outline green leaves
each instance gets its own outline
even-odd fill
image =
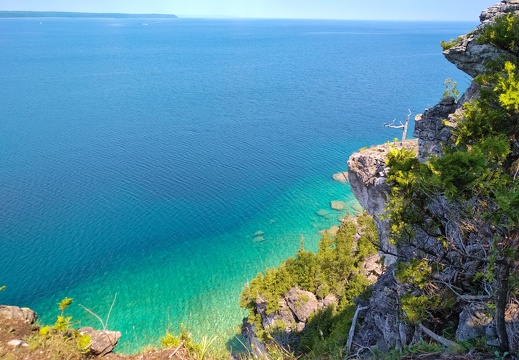
[[[517,47],[519,44],[519,18],[511,14],[507,14],[507,15],[496,18],[495,23],[487,26],[484,28],[482,33],[478,39],[478,43],[488,43],[500,49],[517,54]]]
[[[444,81],[445,89],[442,98],[443,99],[448,98],[446,97],[452,96],[456,101],[458,100],[460,96],[460,92],[457,88],[457,82],[449,78],[448,78]]]
[[[401,283],[411,284],[421,289],[428,283],[430,279],[431,269],[426,259],[411,259],[411,261],[407,264],[401,262],[397,263],[397,267],[395,272],[395,276],[397,280]]]
[[[457,151],[450,153],[446,153],[442,158],[433,158],[431,161],[432,168],[431,177],[427,180],[441,190],[447,198],[452,201],[461,198],[468,198],[473,195],[475,189],[479,184],[486,169],[486,157],[477,149],[470,151]],[[420,181],[425,182],[426,179],[420,177]]]
[[[63,312],[68,306],[72,304],[73,300],[72,298],[65,298],[61,300],[62,301],[58,303],[59,310],[63,313]]]
[[[508,110],[519,111],[519,80],[517,76],[516,66],[512,63],[508,61],[505,63],[504,70],[505,74],[499,78],[496,86],[493,90],[499,93],[499,100],[502,106]]]

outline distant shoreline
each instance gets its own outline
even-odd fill
[[[73,12],[40,11],[0,11],[0,18],[164,18],[175,19],[179,17],[172,14],[136,14],[114,13],[95,13]]]

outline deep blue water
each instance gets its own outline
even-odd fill
[[[470,80],[442,57],[440,43],[472,30],[474,23],[442,23],[252,20],[165,20],[1,19],[0,24],[0,281],[8,289],[0,294],[0,302],[32,307],[49,323],[57,313],[56,302],[66,296],[105,315],[116,293],[117,299],[109,327],[123,331],[121,351],[131,351],[147,343],[155,343],[168,328],[168,319],[174,327],[183,322],[197,334],[215,331],[230,337],[243,314],[238,308],[238,293],[245,282],[267,266],[274,266],[297,250],[301,233],[307,247],[314,250],[321,230],[337,223],[342,214],[329,209],[330,200],[353,201],[349,186],[332,181],[331,174],[345,169],[348,156],[361,147],[388,141],[400,135],[398,131],[382,127],[384,122],[405,118],[409,109],[418,114],[441,98],[445,78],[453,78],[463,90]],[[98,325],[78,306],[69,311],[84,324]],[[263,230],[265,241],[256,242],[253,233]],[[326,218],[315,215],[320,208],[331,212]]]

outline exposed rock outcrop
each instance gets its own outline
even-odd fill
[[[320,305],[316,297],[313,293],[296,288],[291,288],[285,298],[287,305],[290,309],[298,322],[305,323],[308,319],[320,306]]]
[[[259,297],[255,301],[257,313],[261,316],[263,329],[267,329],[273,326],[278,326],[282,325],[287,333],[294,331],[303,331],[308,318],[317,311],[332,305],[336,305],[338,301],[336,297],[332,295],[328,295],[324,299],[320,300],[312,293],[295,287],[290,289],[286,295],[279,303],[279,309],[267,315],[267,306],[266,301]]]
[[[122,334],[118,331],[102,330],[96,330],[90,327],[83,327],[77,330],[81,335],[87,335],[91,337],[91,342],[89,347],[91,354],[97,356],[103,356],[113,351],[117,344]]]
[[[400,304],[400,286],[394,277],[394,265],[391,265],[388,269],[378,280],[375,285],[371,296],[368,301],[359,300],[358,305],[365,307],[362,324],[355,334],[354,343],[360,344],[364,347],[371,347],[375,346],[382,351],[386,351],[392,348],[401,348],[407,345],[411,339],[410,336],[411,328],[401,320],[402,314]]]
[[[265,358],[266,354],[266,350],[264,345],[257,337],[255,332],[256,330],[254,326],[248,322],[245,317],[243,320],[241,331],[242,336],[245,338],[253,354],[257,358]]]
[[[515,0],[505,0],[488,8],[481,13],[480,18],[481,24],[472,32],[466,35],[461,36],[456,40],[456,45],[442,52],[448,60],[454,64],[461,70],[473,77],[477,75],[481,74],[485,71],[487,62],[491,60],[495,60],[504,55],[507,55],[505,51],[496,48],[488,44],[484,44],[478,43],[477,39],[484,27],[493,22],[495,18],[510,13],[515,13],[519,12],[519,3]]]
[[[415,119],[415,129],[413,135],[418,138],[418,155],[420,160],[423,161],[430,155],[440,156],[442,152],[442,143],[446,143],[450,141],[452,128],[451,122],[446,121],[453,115],[457,108],[457,105],[454,98],[449,96],[443,99],[434,107],[425,111],[423,115],[417,115]]]
[[[456,125],[462,116],[462,108],[463,104],[476,98],[479,94],[479,88],[477,84],[472,83],[462,97],[456,102],[454,98],[449,96],[441,100],[438,104],[431,108],[425,110],[423,114],[420,114],[415,117],[415,127],[413,135],[418,139],[418,157],[421,161],[425,161],[429,155],[441,156],[443,144],[452,144],[452,130]]]
[[[387,220],[383,219],[390,189],[386,183],[386,177],[387,169],[386,162],[387,152],[396,145],[390,144],[376,146],[353,154],[348,160],[349,176],[349,180],[352,192],[360,204],[368,213],[374,217],[379,234],[379,243],[381,250],[381,256],[384,257],[386,266],[388,266],[396,261],[396,248],[389,240],[389,232]],[[404,143],[404,147],[416,150],[417,146],[416,140],[408,140]]]
[[[16,320],[20,320],[33,325],[37,318],[37,313],[32,310],[28,308],[23,308],[12,306],[0,305],[0,317],[2,318]]]

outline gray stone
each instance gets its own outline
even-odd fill
[[[392,144],[387,144],[360,151],[351,155],[348,161],[349,175],[349,180],[352,192],[360,204],[369,214],[373,216],[379,235],[380,255],[384,257],[385,265],[388,266],[396,261],[396,247],[390,243],[388,222],[383,218],[390,189],[386,182],[386,178],[387,168],[386,163],[387,153],[395,146]],[[405,147],[416,151],[418,145],[416,140],[407,140],[404,144]]]
[[[298,332],[302,332],[304,331],[306,327],[306,323],[304,322],[301,322],[297,323],[296,327],[296,331]]]
[[[265,347],[258,338],[255,333],[255,328],[253,324],[248,323],[247,318],[243,319],[243,323],[241,332],[243,337],[245,338],[248,343],[251,350],[255,358],[265,358],[266,355],[266,351]]]
[[[319,309],[319,303],[316,297],[313,293],[296,288],[291,288],[285,298],[286,302],[298,322],[306,322],[311,314],[312,314]]]
[[[488,315],[489,309],[483,304],[473,303],[465,306],[459,316],[459,324],[456,333],[456,339],[459,341],[463,341],[486,335],[488,326],[492,321],[492,317]]]
[[[257,313],[261,316],[262,322],[262,328],[266,329],[272,326],[277,322],[281,322],[287,327],[291,328],[295,325],[296,321],[292,312],[288,307],[284,299],[279,302],[279,310],[267,315],[266,302],[262,297],[258,296],[255,301],[256,305],[256,309]]]
[[[28,308],[23,308],[12,306],[0,305],[0,317],[6,319],[21,320],[30,324],[33,324],[37,318],[37,314],[32,310]]]
[[[474,303],[464,307],[459,317],[459,324],[456,333],[456,340],[463,341],[479,337],[486,337],[488,345],[498,345],[499,341],[496,329],[495,321],[491,315],[491,312],[484,304]],[[505,311],[505,316],[506,328],[510,343],[510,346],[513,351],[519,350],[519,306],[515,304],[509,304]]]
[[[496,17],[502,16],[511,13],[519,13],[519,5],[516,1],[506,0],[492,6],[482,12],[480,16],[481,24],[472,32],[466,35],[461,36],[455,46],[443,52],[446,58],[461,70],[473,77],[483,73],[486,69],[486,65],[489,61],[497,59],[506,54],[505,51],[495,48],[488,44],[478,44],[478,38],[485,26],[492,23]]]
[[[403,320],[399,304],[400,298],[400,286],[394,277],[394,265],[390,265],[386,273],[379,277],[373,288],[372,294],[367,303],[357,304],[367,308],[359,318],[360,325],[354,336],[353,343],[371,347],[375,346],[382,351],[386,351],[392,348],[401,348],[407,345],[407,339],[411,339],[411,329]]]
[[[379,254],[375,254],[365,259],[363,263],[362,262],[361,272],[371,283],[375,282],[382,273],[382,265],[380,261],[381,259]]]
[[[323,307],[327,307],[332,305],[336,305],[338,304],[338,300],[336,296],[333,294],[327,294],[323,300],[322,301],[322,305]]]
[[[11,340],[8,342],[7,343],[8,346],[17,347],[28,347],[28,344],[22,340],[18,339],[13,339],[15,340]]]
[[[99,356],[103,356],[113,351],[116,346],[121,334],[119,331],[101,330],[96,330],[90,327],[83,327],[77,330],[81,335],[87,335],[91,337],[91,342],[89,347],[91,355]]]

